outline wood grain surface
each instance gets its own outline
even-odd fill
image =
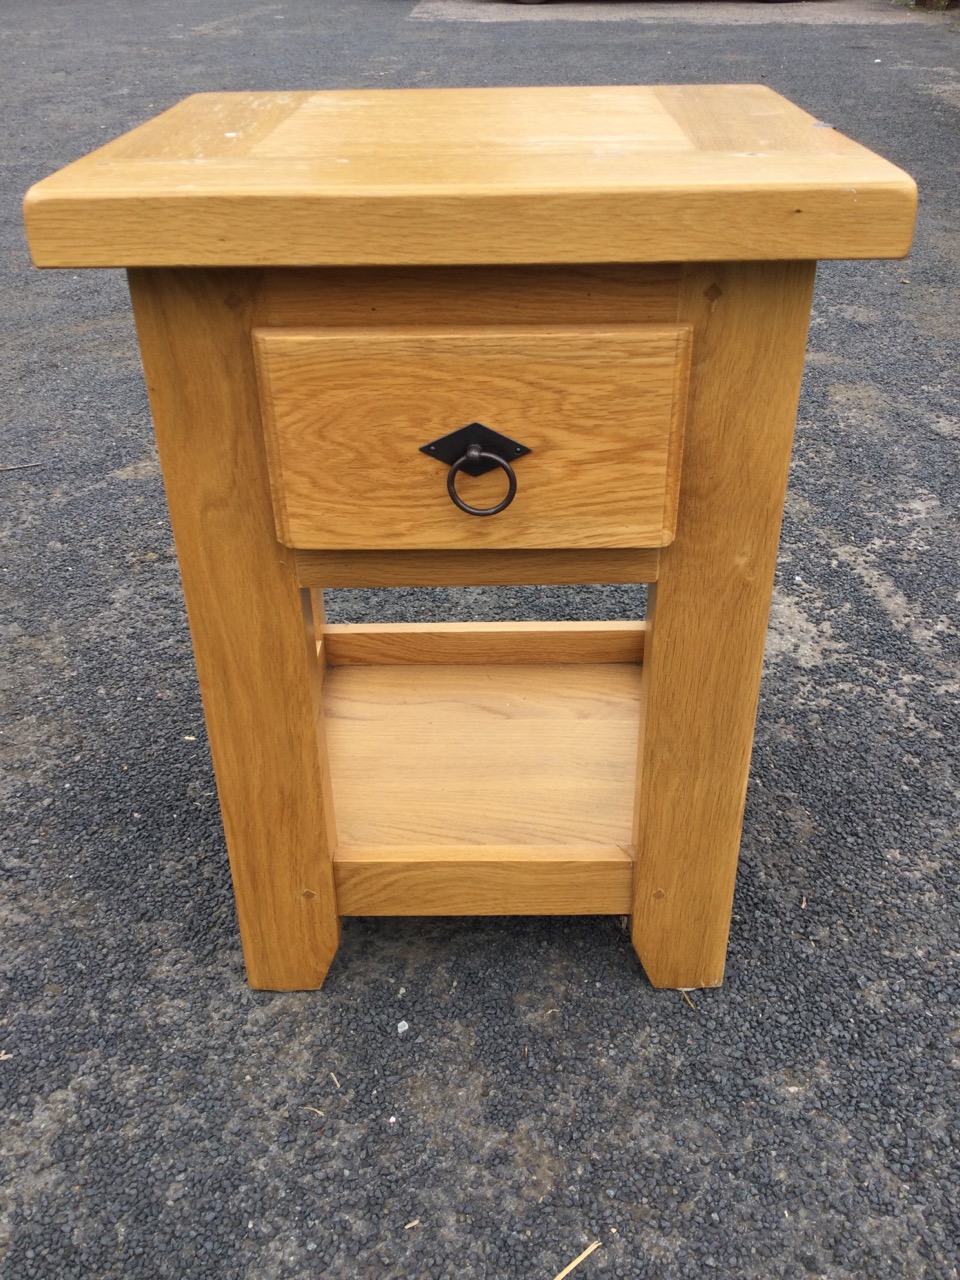
[[[345,91],[199,94],[31,188],[24,210],[33,260],[43,266],[298,265],[757,260],[903,256],[909,248],[916,205],[916,188],[907,175],[761,85],[697,85]]]
[[[644,622],[608,621],[604,622],[543,622],[327,624],[322,637],[327,661],[330,665],[435,664],[487,664],[626,663],[643,661]]]
[[[619,324],[675,325],[680,267],[675,264],[602,263],[447,266],[298,269],[266,269],[259,273],[262,315],[261,324],[275,329],[332,325],[379,328],[418,322],[438,329],[480,325],[561,324],[576,326]]]
[[[554,846],[629,847],[636,771],[640,668],[633,664],[576,666],[429,666],[329,667],[324,687],[325,719],[341,852],[353,847]]]
[[[659,546],[672,535],[676,489],[689,350],[689,329],[681,325],[512,326],[269,329],[254,332],[279,538],[288,545],[321,549],[453,549]],[[459,511],[446,492],[447,466],[421,452],[422,445],[477,421],[526,446],[533,452],[514,461],[518,495],[507,509],[487,519]],[[495,505],[507,490],[506,477],[500,468],[480,478],[459,475],[456,486],[463,500],[479,508]]]
[[[611,583],[648,583],[656,580],[659,569],[660,548],[617,550],[557,550],[357,552],[299,550],[293,553],[299,583],[313,587],[374,587],[529,584],[548,585]]]
[[[459,846],[352,847],[338,851],[335,863],[338,902],[342,915],[539,915],[628,914],[631,905],[633,860],[628,851],[618,846],[512,846],[475,849]]]

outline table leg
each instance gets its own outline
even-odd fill
[[[650,593],[642,688],[643,721],[635,830],[636,861],[632,926],[633,944],[653,985],[660,987],[707,987],[722,981],[771,594],[804,354],[815,266],[814,262],[701,265],[687,270],[681,285],[679,320],[694,325],[693,355],[676,540],[662,551],[659,580]]]
[[[242,942],[250,984],[267,989],[317,988],[338,949],[339,930],[333,875],[334,826],[320,704],[321,671],[317,658],[311,600],[297,583],[293,553],[276,542],[250,333],[256,318],[256,273],[196,270],[131,271],[131,292],[186,601],[233,878]]]

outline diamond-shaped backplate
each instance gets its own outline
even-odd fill
[[[464,456],[471,445],[478,444],[483,451],[496,454],[507,462],[511,463],[530,453],[531,449],[495,431],[481,423],[473,422],[449,434],[421,447],[421,451],[449,466]],[[471,476],[479,476],[497,468],[497,463],[481,458],[477,462],[466,462],[460,470]]]

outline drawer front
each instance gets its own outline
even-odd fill
[[[278,536],[288,546],[317,549],[623,548],[667,545],[674,532],[690,342],[689,326],[613,325],[584,328],[548,326],[259,329],[253,335]],[[531,451],[515,461],[516,496],[501,513],[480,517],[460,511],[447,492],[448,466],[421,451],[422,446],[472,423],[481,423]],[[459,471],[455,488],[465,503],[477,509],[497,505],[509,489],[504,469],[475,477]]]

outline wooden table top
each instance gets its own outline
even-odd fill
[[[205,266],[622,262],[901,257],[910,248],[917,190],[908,175],[761,85],[459,89],[199,94],[32,187],[24,205],[33,260],[40,266]]]

